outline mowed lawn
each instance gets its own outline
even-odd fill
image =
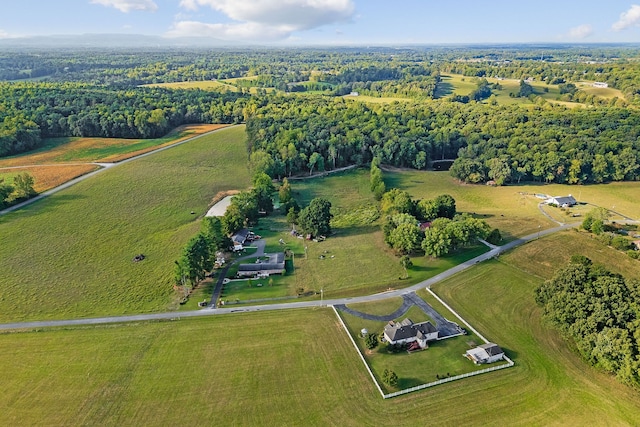
[[[333,298],[366,294],[386,289],[394,284],[403,273],[399,260],[385,245],[377,216],[377,204],[369,189],[369,174],[367,170],[356,170],[312,179],[291,181],[293,194],[301,206],[305,206],[315,197],[325,197],[332,203],[333,223],[333,234],[323,242],[303,241],[289,235],[290,226],[282,218],[271,221],[265,221],[263,226],[258,227],[258,232],[269,238],[271,243],[266,248],[267,252],[274,252],[281,249],[277,243],[281,237],[295,253],[295,272],[286,278],[285,283],[289,283],[289,290],[294,291],[301,287],[307,291],[324,289],[324,298]],[[304,248],[307,247],[306,258]]]
[[[63,318],[160,311],[169,309],[174,295],[172,287],[174,263],[183,246],[199,229],[198,217],[204,213],[216,192],[247,187],[251,180],[245,164],[246,155],[244,127],[240,126],[221,131],[157,154],[112,168],[99,175],[8,215],[0,216],[0,260],[0,321],[6,322],[31,319]],[[141,252],[147,257],[143,262],[133,263],[132,258]]]
[[[534,302],[533,291],[544,279],[526,271],[535,269],[546,277],[551,276],[557,265],[561,265],[574,253],[585,253],[575,249],[586,242],[581,238],[569,245],[562,244],[573,239],[569,232],[558,239],[544,238],[526,245],[497,260],[481,264],[433,287],[434,291],[442,297],[468,321],[489,339],[501,345],[514,360],[516,366],[493,376],[491,394],[502,399],[486,401],[480,398],[476,404],[458,406],[459,416],[472,418],[481,412],[485,420],[498,419],[509,425],[638,425],[640,421],[640,396],[637,391],[617,383],[614,378],[588,366],[557,332],[547,327],[541,318],[541,311]],[[607,267],[635,278],[640,272],[640,263],[628,264],[626,255],[609,250],[601,259],[608,259]],[[542,258],[551,261],[554,265],[541,265]]]
[[[380,342],[377,347],[371,350],[367,349],[365,341],[360,332],[362,328],[379,337],[383,332],[387,322],[367,320],[345,313],[339,313],[364,358],[376,377],[378,383],[384,392],[388,393],[436,381],[441,378],[458,375],[486,368],[487,366],[478,366],[462,355],[468,350],[484,342],[468,330],[468,334],[437,341],[430,342],[427,349],[409,354],[405,351],[390,353],[386,350],[387,344]],[[398,297],[390,300],[371,303],[353,304],[348,307],[365,313],[388,315],[398,308]],[[417,323],[428,321],[435,324],[420,308],[413,306],[405,314],[393,320],[398,322],[408,318]],[[398,374],[398,387],[391,387],[383,382],[383,374],[386,368]],[[438,312],[446,318],[454,321],[458,321],[448,310],[438,307]],[[381,309],[386,301],[387,309]],[[501,363],[497,363],[491,366],[496,366]]]

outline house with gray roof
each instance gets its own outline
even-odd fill
[[[493,343],[487,343],[467,351],[464,356],[471,360],[476,364],[484,364],[491,363],[495,362],[504,358],[504,352],[497,344]]]
[[[282,274],[285,270],[285,256],[283,252],[267,255],[269,260],[265,261],[258,260],[254,263],[242,264],[239,265],[237,274],[241,277],[268,277],[273,274]]]
[[[391,321],[384,327],[384,337],[387,342],[391,344],[401,344],[417,342],[421,349],[427,348],[427,342],[439,339],[438,338],[438,330],[428,321],[420,323],[413,323],[410,319],[406,318],[400,322],[395,322]]]

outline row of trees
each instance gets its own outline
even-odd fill
[[[186,244],[179,258],[175,263],[175,281],[177,285],[186,286],[194,286],[200,281],[204,279],[207,272],[212,270],[216,259],[216,254],[220,251],[227,251],[232,243],[224,229],[222,222],[219,217],[205,217],[202,222],[201,227],[201,231]]]
[[[622,382],[640,389],[640,283],[610,272],[603,267],[594,265],[588,258],[581,256],[573,256],[570,264],[556,272],[553,278],[547,281],[537,289],[535,294],[536,302],[543,308],[544,318],[557,328],[565,338],[573,341],[584,359],[591,364],[613,374]]]
[[[222,94],[197,90],[181,91],[156,88],[138,88],[126,90],[117,90],[83,84],[25,83],[0,83],[0,156],[15,154],[36,148],[41,144],[42,138],[80,136],[131,138],[151,138],[165,135],[172,128],[189,123],[238,123],[244,120],[244,112],[247,96],[233,93]]]

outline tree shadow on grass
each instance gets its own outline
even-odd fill
[[[332,229],[332,234],[326,238],[349,237],[369,234],[380,230],[380,226],[376,224],[369,224],[367,225],[353,226],[337,228]]]
[[[402,390],[421,385],[425,383],[424,380],[420,380],[416,378],[407,378],[399,377],[398,380],[398,387],[397,385],[398,390]]]
[[[516,351],[506,347],[500,346],[501,348],[504,352],[506,356],[515,361],[519,356],[519,353]]]
[[[434,94],[434,98],[437,99],[451,95],[453,92],[453,86],[451,83],[447,82],[442,82],[442,81],[437,84],[436,90]]]

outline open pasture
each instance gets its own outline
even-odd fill
[[[5,322],[32,319],[64,318],[158,311],[170,308],[174,294],[172,288],[174,262],[183,246],[199,229],[198,216],[204,214],[211,199],[217,192],[249,186],[250,176],[245,164],[246,156],[244,127],[240,126],[220,131],[183,145],[108,170],[97,176],[12,213],[0,217],[0,260],[0,320]],[[144,261],[134,264],[131,258],[140,253],[147,255]]]
[[[576,84],[577,87],[588,94],[607,99],[619,98],[620,99],[625,99],[624,94],[620,90],[610,87],[604,88],[594,87],[593,84],[595,82],[581,81]]]
[[[454,95],[468,95],[477,88],[473,77],[469,77],[456,74],[443,74],[441,77],[441,82],[437,85],[434,97],[437,98],[442,98]]]
[[[209,124],[201,124],[197,125],[186,125],[178,127],[162,138],[150,139],[136,139],[102,138],[85,137],[55,138],[48,139],[43,147],[27,153],[0,159],[0,168],[7,167],[78,162],[117,162],[128,158],[208,132],[224,127],[229,125]]]
[[[499,229],[506,238],[520,237],[536,232],[539,226],[543,229],[558,225],[541,215],[537,204],[543,200],[534,197],[534,194],[544,194],[558,196],[572,194],[577,200],[610,209],[632,218],[640,219],[640,206],[635,195],[640,193],[640,182],[619,182],[606,184],[577,186],[558,184],[539,184],[531,183],[498,187],[461,183],[446,172],[395,170],[384,172],[384,178],[388,189],[394,187],[405,189],[415,198],[432,198],[440,194],[451,194],[456,200],[458,211],[463,212],[475,213],[486,220],[491,226]],[[581,218],[564,218],[565,222],[581,221]]]
[[[475,77],[465,76],[457,74],[447,74],[442,76],[442,81],[438,85],[435,98],[441,98],[453,95],[468,95],[476,89]],[[492,84],[499,84],[502,89],[492,89],[492,96],[489,100],[494,100],[501,105],[510,105],[514,104],[525,105],[533,105],[534,103],[528,98],[513,97],[509,94],[517,94],[519,90],[520,80],[514,79],[500,79],[493,77],[486,77],[487,81]],[[572,108],[586,105],[580,103],[557,101],[560,94],[559,85],[552,85],[539,81],[534,81],[529,83],[532,87],[536,96],[540,97],[551,103],[562,105]]]
[[[600,264],[612,271],[630,278],[640,279],[640,261],[632,259],[625,254],[613,248],[605,246],[599,242],[589,233],[576,230],[569,230],[551,235],[527,244],[500,257],[503,262],[516,267],[532,276],[543,280],[550,279],[557,269],[567,264],[573,254],[588,256],[596,264]]]

